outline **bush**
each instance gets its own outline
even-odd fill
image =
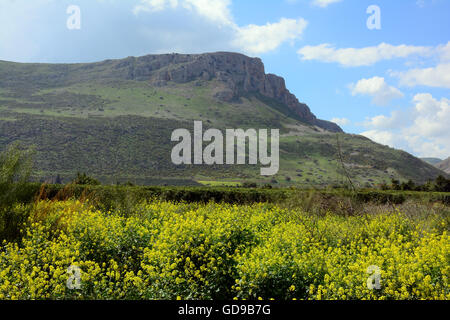
[[[27,183],[31,172],[34,149],[24,149],[19,143],[14,143],[7,147],[5,151],[0,154],[0,241],[5,240],[13,241],[20,237],[20,231],[27,216],[27,207],[16,205],[16,203],[29,196],[28,192],[29,190]]]
[[[79,185],[100,185],[100,182],[97,180],[93,178],[86,175],[86,173],[80,174],[81,173],[77,173],[77,177],[72,181],[72,184]]]
[[[306,214],[299,210],[284,210],[270,204],[255,204],[248,206],[224,204],[192,204],[155,201],[137,204],[127,218],[117,211],[98,211],[88,202],[70,201],[40,201],[34,206],[22,243],[4,243],[0,252],[0,299],[259,299],[441,299],[450,299],[449,284],[450,273],[448,253],[450,249],[448,217],[428,213],[420,218],[408,217],[399,212],[363,216],[343,217],[330,213],[321,217]],[[367,268],[374,265],[381,269],[381,290],[370,290],[367,286]],[[78,266],[81,270],[81,288],[74,290],[67,288],[68,266]]]

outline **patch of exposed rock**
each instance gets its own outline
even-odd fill
[[[116,70],[130,80],[149,81],[156,86],[162,86],[171,81],[177,83],[185,83],[198,80],[210,80],[214,79],[222,83],[221,90],[215,93],[216,98],[225,101],[232,101],[247,93],[257,93],[285,104],[298,118],[307,123],[332,132],[342,132],[341,128],[336,124],[328,121],[317,119],[306,104],[302,103],[287,89],[283,78],[272,74],[267,74],[260,58],[252,58],[238,53],[218,52],[217,53],[195,54],[175,54],[149,55],[137,58],[131,57],[121,60],[114,61]]]

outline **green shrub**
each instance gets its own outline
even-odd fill
[[[25,149],[19,144],[15,143],[7,147],[5,151],[0,154],[0,241],[5,240],[17,240],[20,236],[20,230],[27,216],[27,207],[21,206],[16,206],[16,203],[29,196],[29,190],[27,183],[31,172],[32,164],[32,156],[34,152],[33,148]]]

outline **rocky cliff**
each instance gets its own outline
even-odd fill
[[[266,74],[262,61],[258,58],[251,58],[241,54],[224,52],[202,54],[177,54],[149,55],[137,58],[131,57],[123,60],[115,61],[117,71],[121,70],[121,74],[131,80],[148,81],[157,86],[164,86],[169,82],[184,83],[199,80],[217,80],[223,84],[216,94],[217,98],[226,101],[237,99],[243,94],[250,93],[257,93],[276,100],[284,104],[303,121],[309,124],[314,125],[331,132],[343,132],[339,126],[331,122],[317,119],[306,104],[300,102],[286,87],[284,79],[272,74]]]
[[[238,53],[218,52],[217,53],[195,54],[173,54],[151,55],[83,64],[13,64],[10,69],[0,70],[0,86],[14,90],[25,86],[30,90],[35,90],[68,86],[79,83],[86,83],[93,81],[115,80],[119,79],[126,80],[148,81],[155,86],[164,86],[170,82],[185,83],[202,80],[209,80],[216,81],[217,85],[214,92],[216,98],[225,101],[234,101],[247,94],[257,94],[273,99],[289,108],[292,114],[299,120],[331,132],[342,132],[341,128],[334,123],[317,119],[306,104],[300,102],[286,87],[284,79],[272,74],[266,74],[262,61],[258,58],[252,58]]]

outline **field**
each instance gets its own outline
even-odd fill
[[[137,197],[137,188],[117,189],[120,193],[106,192],[104,187],[97,187],[105,193],[84,192],[78,196],[67,196],[67,189],[58,190],[59,197],[45,196],[43,191],[38,199],[13,205],[10,210],[14,217],[23,217],[11,234],[2,229],[3,241],[0,252],[0,299],[274,299],[278,300],[297,299],[450,299],[449,281],[450,269],[449,206],[430,198],[430,193],[405,194],[401,204],[394,205],[387,199],[384,204],[349,196],[341,192],[328,193],[304,192],[280,197],[280,193],[288,190],[235,190],[245,201],[218,201],[194,199],[195,189],[160,188],[159,194],[154,190],[152,197]],[[259,192],[273,195],[271,199],[263,202],[251,200]],[[168,201],[161,198],[184,195],[193,201]],[[210,195],[224,193],[227,188],[211,189]],[[2,226],[7,225],[2,214]]]

